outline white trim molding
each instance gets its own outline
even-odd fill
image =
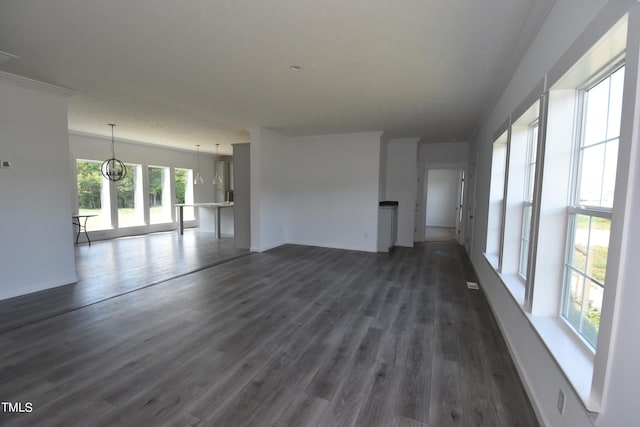
[[[0,79],[21,87],[32,89],[42,92],[48,93],[65,97],[69,97],[75,94],[75,90],[43,82],[25,77],[10,73],[0,71]]]

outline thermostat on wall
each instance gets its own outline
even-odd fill
[[[0,160],[0,168],[11,168],[11,162],[8,160]]]

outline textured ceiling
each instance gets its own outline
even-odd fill
[[[0,50],[20,56],[18,60],[0,64],[0,70],[77,90],[69,100],[69,127],[73,130],[105,135],[111,134],[107,123],[117,123],[117,137],[191,149],[198,143],[212,153],[220,142],[221,152],[230,153],[230,143],[249,141],[247,128],[262,126],[290,135],[382,130],[392,137],[422,137],[430,141],[468,140],[542,22],[554,0],[265,0],[252,2],[244,0],[24,0],[16,1],[0,0]],[[304,67],[299,71],[290,71],[290,64]]]

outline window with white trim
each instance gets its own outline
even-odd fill
[[[175,178],[175,200],[177,204],[194,204],[194,196],[193,187],[194,183],[193,178],[193,169],[187,169],[175,168],[174,172]],[[185,207],[183,210],[184,220],[194,220],[195,218],[194,207]]]
[[[154,224],[167,223],[172,221],[172,210],[173,206],[170,195],[171,191],[171,176],[169,167],[148,166],[148,183],[149,224]]]
[[[617,164],[621,117],[624,76],[624,67],[620,66],[607,75],[600,81],[581,92],[583,110],[580,143],[577,148],[574,182],[573,199],[569,207],[568,246],[565,263],[562,316],[592,347],[596,348],[599,328],[605,282]]]
[[[493,151],[491,169],[491,179],[489,209],[489,215],[487,227],[487,232],[486,253],[494,267],[499,270],[502,262],[501,258],[502,250],[504,207],[505,190],[507,167],[508,131],[505,131],[502,135],[495,140],[493,144]]]
[[[528,271],[528,258],[531,229],[531,222],[534,199],[534,185],[535,177],[537,148],[539,124],[537,119],[528,126],[525,172],[524,191],[524,195],[522,205],[522,228],[520,248],[519,267],[519,275],[526,280]]]
[[[126,174],[124,178],[116,182],[118,223],[118,228],[145,225],[144,216],[143,190],[142,181],[142,170],[141,165],[133,164],[125,164]]]
[[[112,228],[110,206],[109,182],[101,175],[101,161],[76,159],[76,180],[77,190],[78,212],[85,215],[97,215],[86,223],[87,231],[103,230]]]

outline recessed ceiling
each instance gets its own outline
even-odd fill
[[[230,153],[230,143],[248,142],[248,128],[264,126],[288,135],[317,134],[362,131],[384,131],[392,137],[420,137],[433,141],[468,140],[493,98],[500,91],[552,5],[554,0],[397,0],[296,0],[276,0],[253,2],[242,0],[192,0],[184,3],[171,0],[23,0],[2,2],[0,9],[0,50],[17,55],[20,59],[0,64],[0,70],[77,90],[69,100],[69,129],[109,136],[108,123],[118,123],[118,137],[191,149],[201,143],[203,150],[213,152],[218,142],[222,153]]]

